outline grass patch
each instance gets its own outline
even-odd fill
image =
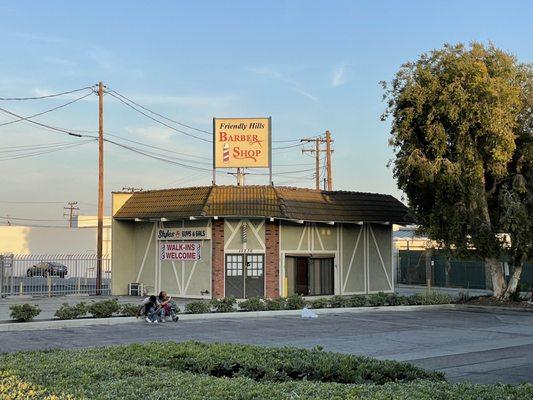
[[[533,397],[533,386],[450,384],[429,372],[410,366],[421,377],[428,376],[429,380],[416,379],[409,382],[387,382],[382,385],[370,384],[347,384],[307,380],[301,377],[276,381],[280,377],[253,379],[247,376],[253,369],[245,373],[241,370],[231,378],[217,377],[207,374],[185,371],[183,364],[185,358],[176,356],[185,352],[190,362],[197,365],[206,365],[209,356],[215,357],[213,364],[219,364],[223,359],[232,360],[229,350],[238,355],[242,352],[253,351],[265,366],[272,371],[283,365],[283,357],[287,356],[287,365],[295,365],[299,353],[303,362],[298,367],[303,371],[325,371],[337,368],[336,366],[323,367],[337,360],[339,365],[344,365],[345,356],[321,351],[306,351],[294,349],[269,349],[253,346],[225,345],[216,344],[210,345],[191,342],[181,343],[158,343],[78,350],[60,350],[28,352],[0,355],[0,399],[34,399],[64,398],[69,395],[77,399],[236,399],[246,400],[251,399],[367,399],[371,400],[406,399],[432,400],[437,399],[509,399],[524,399]],[[32,397],[16,396],[13,387],[32,388],[40,393]],[[320,365],[308,363],[315,356]],[[390,363],[369,359],[378,365]],[[268,354],[274,359],[260,359]],[[11,396],[1,396],[11,389]],[[243,365],[251,366],[251,361],[245,361]],[[393,363],[397,366],[409,365],[404,363]],[[348,366],[348,370],[357,370],[352,366]],[[203,349],[205,355],[198,353]]]

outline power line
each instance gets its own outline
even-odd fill
[[[137,147],[125,145],[121,143],[109,140],[110,139],[104,139],[104,141],[108,142],[131,151],[150,157],[170,162],[174,162],[180,164],[185,167],[190,168],[201,168],[194,165],[184,164],[190,162],[195,162],[193,163],[209,166],[212,164],[210,163],[191,160],[185,160],[178,157],[174,157],[164,154],[159,153],[152,151],[137,148]],[[212,169],[205,169],[210,171]]]
[[[35,121],[0,107],[0,111],[5,113],[11,115],[35,125],[37,125],[54,131],[72,136],[81,137],[98,138],[95,136],[79,134],[74,130],[69,130],[62,128],[49,125]]]
[[[32,152],[33,153],[20,154],[9,156],[0,157],[0,161],[7,161],[24,158],[32,157],[55,152],[72,148],[88,144],[89,143],[94,142],[94,140],[87,140],[89,141],[77,142],[72,144],[59,147],[50,149],[46,149]]]
[[[0,152],[5,152],[16,151],[19,149],[39,148],[44,147],[52,147],[60,145],[69,144],[73,142],[69,141],[67,142],[62,142],[46,143],[30,145],[26,145],[10,146],[0,147]]]
[[[213,141],[208,139],[207,139],[176,128],[156,118],[155,118],[141,110],[140,110],[133,105],[124,100],[118,96],[108,91],[107,93],[121,102],[132,109],[148,118],[168,128],[177,132],[196,139],[210,143]]]
[[[164,115],[146,107],[116,91],[117,90],[108,89],[107,93],[111,95],[115,94],[120,97],[124,100],[152,114],[181,126],[200,132],[210,135],[213,135],[213,132],[198,128],[195,127],[176,120],[168,117]],[[300,139],[292,139],[288,140],[273,140],[272,143],[283,143],[298,142]]]
[[[134,101],[118,92],[114,90],[108,90],[108,92],[106,93],[112,94],[109,92],[112,92],[127,101],[139,107],[144,110],[149,112],[162,118],[166,120],[187,128],[210,135],[214,134],[213,133],[213,132],[208,131],[191,126],[175,120],[165,116],[146,107]]]
[[[297,143],[297,144],[285,146],[275,147],[272,148],[272,150],[277,150],[288,149],[298,147],[300,147],[306,144],[304,143]]]
[[[124,137],[109,133],[106,133],[106,136],[110,136],[113,137],[143,146],[159,150],[166,152],[175,154],[179,154],[188,157],[202,159],[210,161],[213,160],[209,157],[206,157],[182,153],[176,151],[163,148],[151,145],[138,141],[130,139],[128,139]]]
[[[59,148],[73,144],[72,140],[71,142],[64,143],[60,144],[49,144],[35,145],[21,146],[17,148],[0,148],[0,153],[15,153],[15,154],[35,151],[48,149],[55,148]]]
[[[0,126],[3,126],[23,121],[49,113],[65,107],[72,104],[77,102],[93,94],[93,91],[82,96],[63,104],[33,115],[11,121],[6,122],[4,123],[0,123]]]
[[[95,86],[93,85],[94,86],[89,86],[73,90],[63,92],[54,94],[40,96],[32,97],[0,97],[1,102],[2,101],[15,101],[36,100],[57,97],[74,93],[82,91],[87,89],[91,89]]]
[[[199,167],[194,166],[175,161],[157,155],[153,155],[146,151],[142,150],[129,146],[113,141],[109,139],[104,139],[104,141],[110,143],[127,150],[158,160],[183,167],[201,171],[205,171],[212,172],[212,170],[210,169]]]
[[[65,221],[65,219],[42,219],[26,218],[7,216],[0,216],[0,219],[7,220],[12,220],[29,221],[46,222],[50,222]]]

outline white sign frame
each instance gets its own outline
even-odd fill
[[[159,253],[159,257],[160,261],[199,261],[202,259],[201,256],[202,242],[182,241],[165,241],[160,243]],[[193,247],[191,248],[183,248],[185,247]],[[169,256],[171,254],[174,256]]]
[[[211,240],[211,227],[181,227],[179,228],[159,228],[156,233],[156,239],[160,241],[172,241],[181,240],[193,241],[202,240]]]

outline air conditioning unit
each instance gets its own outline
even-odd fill
[[[141,283],[129,283],[128,286],[128,290],[129,296],[143,296],[144,290],[144,285]]]

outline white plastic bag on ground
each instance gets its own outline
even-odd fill
[[[310,318],[312,319],[317,318],[317,314],[313,311],[306,307],[302,309],[301,316],[303,318]]]

